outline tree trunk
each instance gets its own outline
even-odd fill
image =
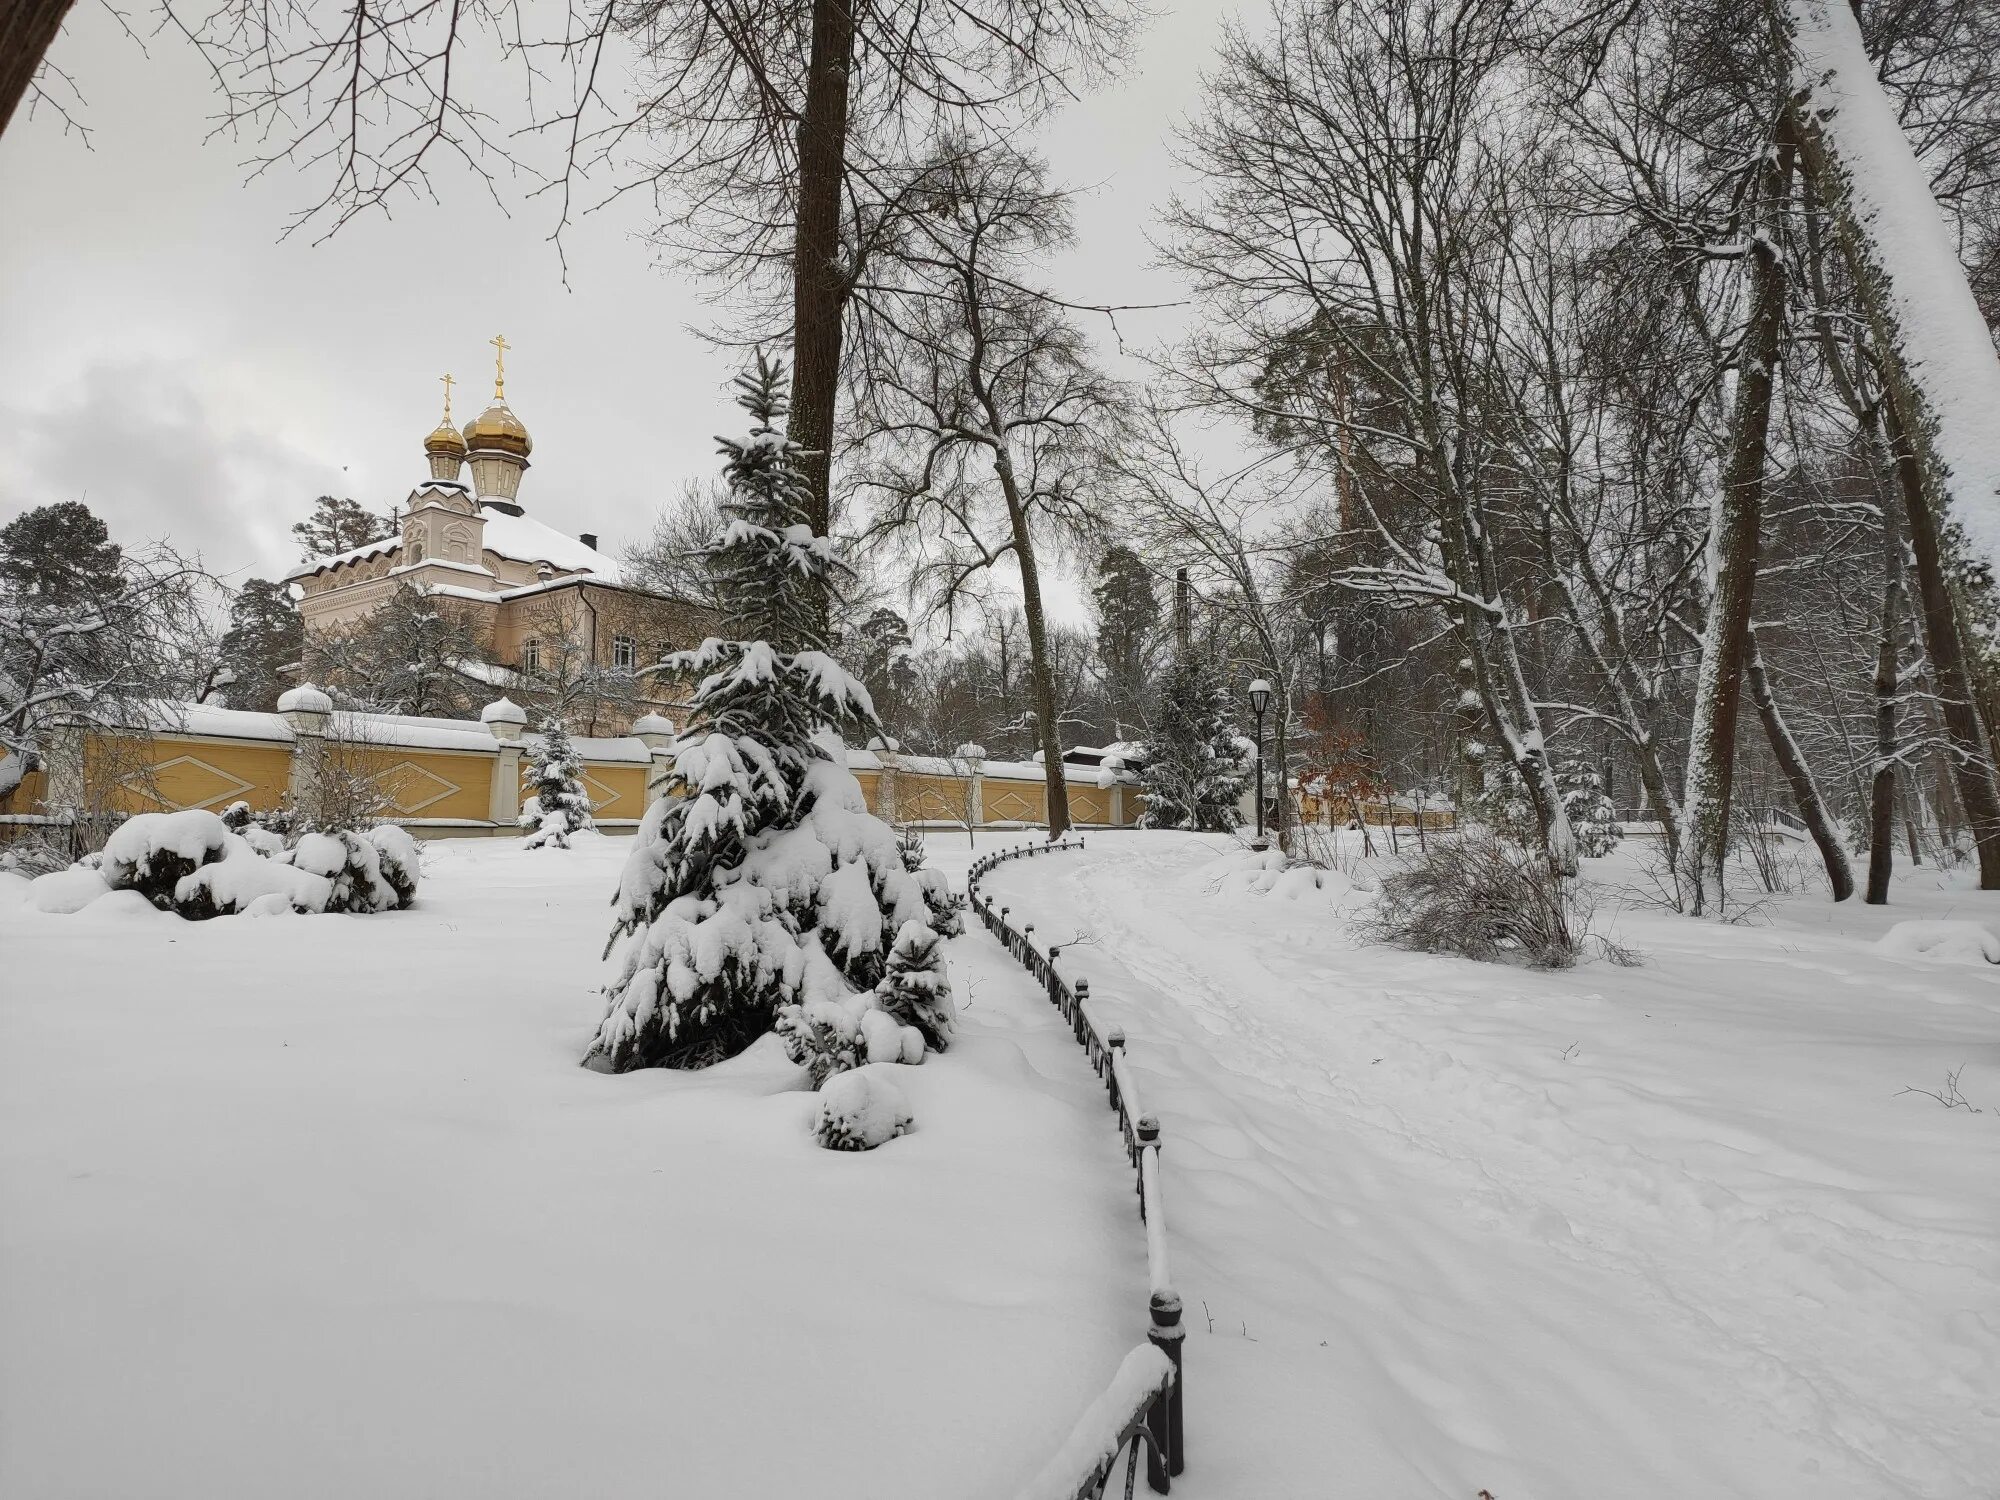
[[[1023,611],[1029,638],[1031,678],[1037,717],[1037,737],[1043,760],[1048,833],[1052,841],[1063,836],[1070,828],[1066,780],[1063,767],[1058,718],[1036,559],[1026,513],[1021,501],[1009,458],[1003,449],[996,453],[995,467],[1006,501],[1023,590]]]
[[[1894,822],[1898,744],[1896,701],[1899,685],[1897,634],[1903,593],[1903,562],[1893,506],[1883,497],[1883,594],[1881,627],[1873,685],[1876,725],[1874,768],[1870,788],[1869,863],[1865,904],[1887,904],[1894,859]]]
[[[816,534],[831,535],[830,468],[836,421],[845,305],[851,284],[841,260],[841,226],[854,26],[850,0],[814,0],[809,68],[798,134],[798,190],[794,252],[793,381],[788,435],[807,450],[802,466],[812,489],[812,512],[808,519]]]
[[[1979,854],[1980,889],[2000,889],[2000,794],[1984,752],[1966,662],[1941,551],[1937,520],[1919,465],[1905,438],[1900,411],[1892,388],[1888,403],[1891,448],[1917,573],[1919,611],[1956,788]]]
[[[1715,557],[1714,585],[1698,680],[1685,791],[1685,874],[1695,914],[1705,910],[1711,877],[1719,896],[1727,843],[1736,729],[1761,537],[1761,514],[1768,434],[1785,299],[1785,270],[1778,249],[1760,232],[1751,245],[1750,314],[1740,356],[1732,448],[1715,504],[1710,543]],[[1786,172],[1782,163],[1771,169],[1764,187],[1774,212]]]
[[[4,134],[17,108],[31,86],[72,5],[73,0],[0,0],[0,136]]]
[[[1772,690],[1753,626],[1748,632],[1745,667],[1751,693],[1772,752],[1785,779],[1799,813],[1821,854],[1834,902],[1846,901],[1854,892],[1854,882],[1850,858],[1841,842],[1810,768],[1784,720]]]

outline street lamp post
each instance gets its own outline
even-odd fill
[[[1269,705],[1272,689],[1268,681],[1258,677],[1249,684],[1248,693],[1255,721],[1256,756],[1256,838],[1253,847],[1260,849],[1267,847],[1265,828],[1264,763],[1262,722]]]

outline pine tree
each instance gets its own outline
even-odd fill
[[[883,976],[875,991],[879,1008],[901,1024],[916,1027],[931,1050],[945,1051],[953,1032],[956,1014],[946,970],[942,939],[929,926],[915,921],[906,923],[897,936]]]
[[[313,510],[306,520],[294,524],[290,530],[300,545],[303,560],[310,561],[320,557],[337,555],[387,538],[395,528],[389,519],[364,507],[352,499],[320,495],[314,502]]]
[[[1579,854],[1586,857],[1600,857],[1613,851],[1623,837],[1614,805],[1604,789],[1601,775],[1584,759],[1572,756],[1557,765],[1556,775],[1564,806],[1577,838]]]
[[[259,578],[249,578],[231,601],[231,623],[220,644],[221,663],[233,674],[224,691],[225,703],[231,708],[267,712],[274,709],[278,698],[291,684],[282,670],[300,661],[303,650],[303,627],[286,585]]]
[[[519,825],[530,832],[525,845],[529,850],[549,846],[568,848],[570,834],[594,827],[590,801],[581,781],[581,764],[574,751],[567,730],[559,719],[549,718],[541,726],[542,747],[530,773],[534,791],[521,810]]]
[[[1228,697],[1205,660],[1190,652],[1174,664],[1165,677],[1147,743],[1142,779],[1147,800],[1144,827],[1225,832],[1237,825],[1237,807],[1254,770],[1250,746],[1233,724]]]
[[[699,1067],[727,1057],[774,1028],[782,1006],[844,1000],[879,980],[885,954],[905,922],[928,916],[922,885],[903,867],[894,830],[871,814],[844,761],[839,732],[877,727],[868,693],[824,648],[818,605],[839,568],[830,541],[807,524],[811,501],[798,447],[784,437],[783,368],[760,357],[756,371],[736,383],[753,428],[745,440],[724,440],[727,524],[711,560],[717,595],[733,639],[712,638],[673,659],[672,666],[698,682],[688,726],[674,746],[667,796],[648,809],[619,882],[610,945],[619,952],[603,1021],[585,1063],[611,1072],[651,1066]]]
[[[1138,725],[1145,717],[1148,677],[1159,632],[1161,609],[1151,570],[1132,548],[1114,544],[1103,554],[1091,595],[1097,626],[1097,649],[1102,668],[1105,694],[1113,721],[1114,738],[1122,736],[1127,725]]]

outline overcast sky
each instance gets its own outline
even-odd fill
[[[564,290],[546,211],[533,203],[504,216],[469,183],[446,191],[441,207],[405,205],[393,221],[360,220],[324,243],[278,238],[288,215],[313,200],[314,183],[293,175],[245,184],[241,147],[202,141],[217,103],[190,48],[161,36],[143,54],[98,6],[79,6],[52,54],[83,90],[91,150],[47,115],[15,117],[0,151],[0,520],[56,499],[85,499],[125,542],[167,538],[232,577],[279,572],[295,561],[288,528],[318,493],[346,494],[380,509],[401,501],[424,470],[420,442],[439,417],[440,373],[453,372],[461,424],[489,396],[494,333],[508,337],[508,399],[536,442],[522,497],[530,512],[569,532],[598,531],[610,547],[644,534],[661,500],[715,467],[713,435],[735,426],[724,392],[728,360],[689,330],[713,317],[701,285],[655,262],[638,205],[589,220],[570,237],[570,289]],[[1166,137],[1193,102],[1228,4],[1191,2],[1156,14],[1122,83],[1068,109],[1046,136],[1058,178],[1091,190],[1079,205],[1080,249],[1056,269],[1063,290],[1084,300],[1172,300],[1176,283],[1153,268],[1146,233],[1174,175]],[[1173,312],[1125,318],[1127,340],[1144,344],[1178,323]]]

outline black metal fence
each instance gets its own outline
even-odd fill
[[[1124,1492],[1131,1496],[1142,1446],[1150,1488],[1164,1494],[1184,1467],[1182,1306],[1170,1279],[1160,1163],[1161,1135],[1158,1118],[1143,1111],[1127,1057],[1123,1029],[1102,1027],[1091,1013],[1089,981],[1065,979],[1058,970],[1060,946],[1036,947],[1032,922],[1017,928],[1007,920],[1012,908],[995,905],[979,888],[982,877],[1003,863],[1085,847],[1081,840],[1022,845],[981,857],[970,866],[967,883],[968,902],[985,926],[1043,986],[1107,1088],[1135,1175],[1137,1196],[1147,1238],[1149,1346],[1165,1356],[1164,1363],[1144,1345],[1128,1357],[1112,1385],[1084,1416],[1069,1440],[1023,1499],[1059,1496],[1067,1500],[1092,1500],[1103,1495],[1122,1454],[1127,1455]]]

